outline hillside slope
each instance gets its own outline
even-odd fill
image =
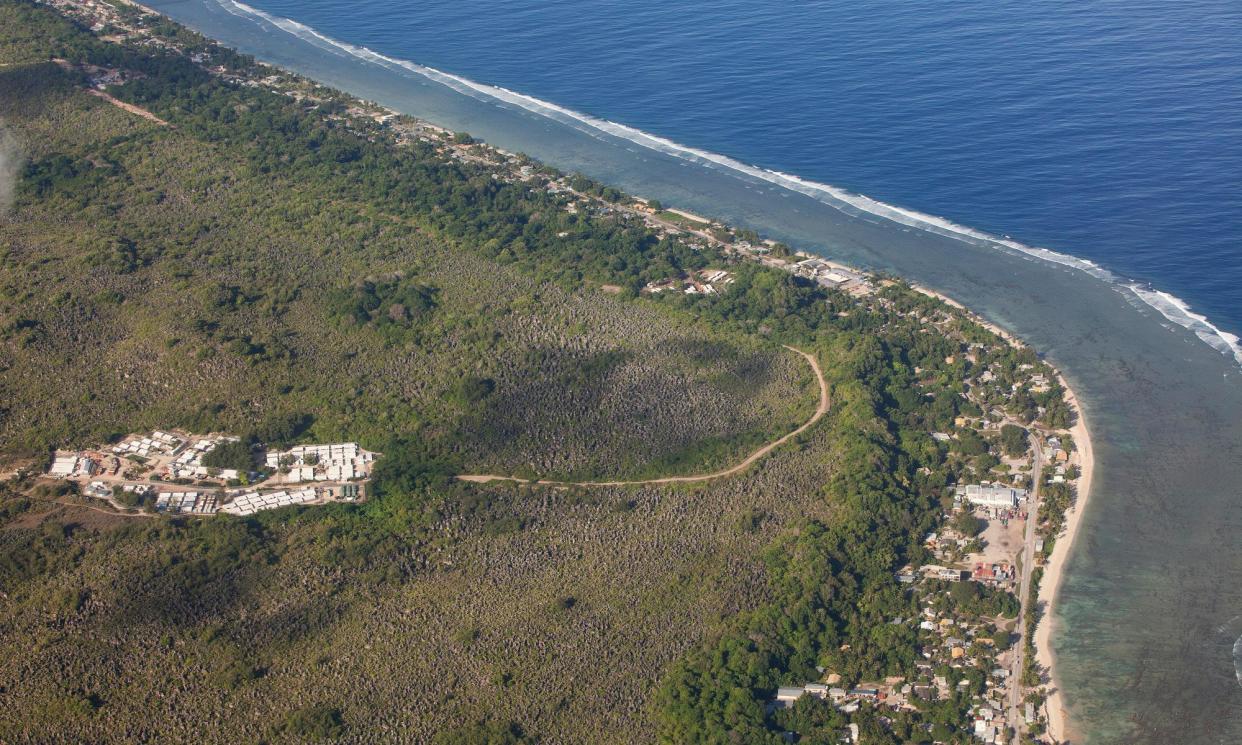
[[[961,354],[969,340],[995,341],[954,312],[895,283],[864,302],[714,249],[662,237],[605,205],[617,193],[580,180],[599,200],[571,211],[572,197],[508,179],[481,145],[461,157],[346,112],[358,102],[308,85],[313,101],[243,83],[275,73],[166,22],[149,22],[150,34],[205,57],[201,64],[150,44],[104,42],[46,8],[19,0],[0,0],[0,112],[23,157],[12,206],[0,220],[0,452],[20,456],[145,428],[180,426],[280,438],[354,439],[384,452],[369,501],[206,519],[130,518],[93,512],[26,480],[0,484],[0,742],[726,742],[779,742],[790,723],[764,709],[776,687],[831,664],[856,679],[907,671],[915,658],[913,631],[889,622],[918,612],[892,575],[902,564],[927,558],[920,537],[939,524],[944,488],[962,468],[927,433],[952,427],[961,404]],[[707,484],[579,489],[454,481],[462,471],[595,481],[712,471],[809,420],[820,398],[814,376],[785,343],[817,355],[833,393],[828,415],[742,473]],[[729,267],[737,283],[714,297],[639,293],[646,283],[713,266]],[[129,109],[87,92],[94,65],[124,74],[107,92]],[[817,740],[839,742],[845,720],[819,713]],[[954,700],[933,716],[961,722],[965,704]],[[913,713],[900,724],[918,738],[930,729]],[[859,720],[883,730],[868,709]]]

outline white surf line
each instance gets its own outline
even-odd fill
[[[1167,320],[1194,333],[1203,342],[1242,365],[1242,339],[1219,328],[1177,296],[1133,281],[1124,279],[1092,261],[1046,248],[1032,246],[952,222],[947,219],[895,206],[836,187],[738,161],[727,156],[688,146],[623,124],[596,117],[502,87],[482,83],[410,61],[393,58],[361,46],[335,40],[298,21],[273,15],[236,0],[215,0],[225,11],[238,16],[229,6],[252,18],[257,18],[317,46],[327,45],[348,55],[384,67],[400,67],[476,99],[500,101],[555,120],[600,140],[603,133],[682,160],[719,166],[804,195],[848,214],[853,210],[930,233],[1006,250],[1077,270],[1128,290]]]

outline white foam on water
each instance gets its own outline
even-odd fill
[[[511,104],[527,111],[556,120],[597,139],[612,136],[679,159],[729,170],[802,194],[851,215],[862,213],[923,231],[1005,250],[1078,270],[1127,290],[1169,321],[1191,331],[1205,343],[1242,364],[1242,339],[1215,326],[1203,315],[1193,312],[1186,302],[1166,292],[1123,279],[1090,260],[979,231],[944,218],[892,205],[834,186],[745,163],[714,152],[686,146],[639,129],[586,114],[515,91],[478,82],[414,62],[393,58],[363,47],[335,40],[298,21],[273,15],[236,0],[216,0],[231,15],[258,19],[318,46],[325,45],[353,57],[384,67],[398,67],[442,84],[471,97]]]
[[[1234,661],[1235,676],[1240,686],[1242,686],[1242,635],[1234,643],[1232,650],[1233,661]]]
[[[1135,283],[1127,283],[1128,288],[1167,319],[1189,330],[1210,346],[1242,363],[1242,342],[1237,335],[1224,331],[1209,321],[1204,315],[1195,313],[1185,301],[1169,293]]]

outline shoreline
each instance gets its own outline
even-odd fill
[[[1037,664],[1048,671],[1048,694],[1045,704],[1048,722],[1048,733],[1056,742],[1069,742],[1077,740],[1078,733],[1073,727],[1057,676],[1054,651],[1051,644],[1052,636],[1057,624],[1054,613],[1059,591],[1064,580],[1067,559],[1076,539],[1090,497],[1094,467],[1094,456],[1084,411],[1075,394],[1058,370],[1058,378],[1067,392],[1067,401],[1076,413],[1076,420],[1071,432],[1079,457],[1080,476],[1078,480],[1076,500],[1067,511],[1064,527],[1057,536],[1052,553],[1046,561],[1036,600],[1037,608],[1041,608],[1033,640]]]
[[[1032,642],[1037,665],[1047,671],[1045,710],[1048,724],[1047,733],[1056,743],[1069,743],[1077,739],[1079,733],[1072,726],[1056,673],[1055,654],[1051,646],[1052,634],[1056,626],[1054,611],[1058,593],[1064,578],[1068,554],[1074,543],[1090,496],[1094,467],[1094,455],[1085,413],[1076,393],[1069,385],[1060,369],[1054,366],[1058,382],[1066,392],[1065,398],[1075,415],[1075,422],[1070,431],[1078,456],[1080,476],[1077,481],[1075,501],[1065,513],[1065,523],[1056,538],[1052,552],[1043,566],[1043,573],[1034,598],[1037,608],[1041,608]],[[925,286],[911,283],[911,287],[916,291],[936,298],[964,312],[973,320],[1014,346],[1021,344],[1020,340],[994,323],[983,318],[949,296]]]
[[[1054,366],[1055,376],[1066,392],[1065,399],[1075,413],[1075,424],[1070,430],[1079,455],[1080,478],[1075,502],[1066,513],[1063,527],[1056,539],[1053,551],[1044,566],[1044,574],[1034,598],[1037,608],[1043,607],[1032,641],[1037,664],[1048,671],[1046,710],[1048,723],[1048,733],[1056,742],[1064,742],[1067,735],[1073,732],[1056,677],[1055,658],[1050,642],[1055,620],[1053,612],[1055,600],[1063,579],[1067,558],[1076,536],[1090,493],[1094,466],[1092,446],[1083,411],[1075,392],[1066,382],[1061,370]],[[916,291],[938,299],[950,306],[962,311],[974,322],[987,329],[1012,346],[1026,346],[1016,336],[971,310],[953,298],[900,276]],[[371,119],[380,123],[389,116],[412,118],[421,126],[445,136],[451,135],[452,131],[420,117],[404,113],[390,106],[342,91],[374,111],[362,112]],[[135,0],[121,0],[126,4],[161,17],[172,17]],[[290,68],[257,60],[259,64],[308,80],[313,79]],[[816,251],[814,256],[837,268],[860,271],[855,267],[832,260]],[[674,207],[665,207],[669,211],[695,220],[712,221]],[[496,145],[484,143],[487,148],[507,156],[512,154]],[[698,480],[693,478],[678,478],[673,480]]]

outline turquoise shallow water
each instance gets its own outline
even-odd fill
[[[1063,369],[1088,410],[1098,464],[1092,499],[1070,562],[1060,613],[1062,630],[1055,640],[1064,688],[1078,723],[1092,742],[1242,743],[1242,693],[1232,652],[1242,630],[1242,548],[1234,538],[1242,524],[1242,370],[1220,338],[1186,318],[1092,264],[989,239],[986,235],[720,158],[709,151],[691,151],[530,99],[328,41],[305,27],[256,14],[225,0],[153,2],[155,8],[239,49],[365,97],[571,170],[578,170],[631,191],[752,227],[768,235],[860,265],[893,271],[944,291],[1027,340]]]

